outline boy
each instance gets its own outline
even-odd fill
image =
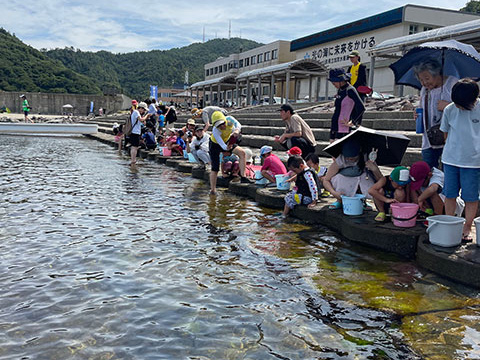
[[[209,145],[210,136],[204,132],[204,125],[195,125],[194,136],[193,140],[187,145],[187,151],[191,152],[197,162],[204,167],[206,164],[210,164]]]
[[[305,158],[305,159],[307,166],[314,170],[315,170],[320,181],[320,183],[322,183],[327,171],[327,168],[319,165],[319,158],[316,154],[312,153],[309,153]],[[330,193],[324,189],[323,188],[321,195],[319,195],[323,198],[330,196]]]
[[[272,147],[265,145],[260,150],[260,157],[263,158],[263,165],[261,169],[262,176],[267,179],[272,183],[276,183],[275,175],[282,174],[286,174],[287,170],[281,160],[276,155],[272,153]]]
[[[378,211],[374,221],[381,222],[385,221],[386,214],[389,210],[389,204],[400,202],[407,202],[407,194],[405,187],[409,181],[409,172],[407,168],[399,165],[398,167],[394,168],[389,176],[383,176],[369,189],[368,193],[374,198],[374,202]]]
[[[287,162],[287,167],[296,174],[296,185],[297,189],[290,192],[285,196],[285,204],[283,214],[288,215],[289,211],[299,204],[307,205],[309,209],[313,208],[317,203],[319,192],[319,187],[318,178],[314,171],[308,167],[300,156],[294,155],[289,158]]]
[[[444,211],[444,201],[440,195],[444,185],[444,176],[443,172],[435,168],[431,168],[425,161],[419,161],[412,164],[410,171],[410,197],[412,202],[418,204],[421,210],[431,215],[441,215]]]

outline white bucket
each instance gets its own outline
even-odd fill
[[[476,228],[476,242],[477,246],[480,246],[480,217],[478,217],[474,219],[474,223]]]
[[[427,217],[428,225],[427,232],[429,235],[429,240],[432,244],[444,247],[451,247],[460,245],[461,243],[463,231],[463,225],[465,222],[465,218],[446,215],[434,215],[436,216]]]
[[[265,185],[269,183],[269,180],[263,177],[261,170],[256,170],[255,173],[255,178],[256,182],[254,182],[258,185]]]
[[[286,181],[290,178],[289,177],[288,174],[276,174],[275,177],[277,188],[279,190],[289,190],[290,188],[290,183]]]
[[[196,163],[197,162],[195,158],[192,153],[188,153],[188,158],[189,162],[194,163]]]

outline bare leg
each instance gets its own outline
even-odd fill
[[[239,157],[240,176],[243,177],[245,176],[246,160],[246,156],[245,152],[242,148],[237,146],[232,152]]]
[[[475,202],[465,202],[465,217],[466,221],[463,228],[463,235],[465,236],[470,234],[473,221],[476,215],[478,207],[478,201],[473,201]]]
[[[262,172],[261,172],[263,177],[269,180],[270,182],[275,183],[276,181],[268,172],[267,170],[262,170]]]
[[[215,171],[211,171],[210,174],[210,194],[216,194],[216,185],[218,174],[219,173]]]
[[[445,214],[453,216],[455,212],[456,206],[456,198],[446,198],[445,201]]]
[[[134,165],[136,164],[136,160],[138,149],[138,147],[134,147],[132,146],[130,150],[131,162],[131,163],[129,164]]]

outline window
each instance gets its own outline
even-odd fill
[[[219,73],[222,73],[223,69],[222,71],[223,68],[221,64],[219,67]]]
[[[236,70],[239,66],[239,61],[238,60],[234,60],[234,67]]]
[[[207,69],[206,72],[206,76],[209,76],[209,69]]]
[[[264,61],[269,61],[270,59],[270,52],[265,52],[264,55]]]
[[[273,49],[271,53],[272,55],[272,60],[274,60],[278,58],[278,49],[274,49],[274,51]]]
[[[227,70],[227,64],[224,64],[223,67],[224,72],[228,71]]]
[[[251,64],[251,65],[255,65],[256,63],[256,56],[251,56],[250,60]]]
[[[418,32],[418,25],[413,25],[413,24],[409,26],[409,35],[414,34]]]
[[[244,60],[242,59],[240,59],[239,62],[239,67],[242,68],[243,66],[243,64]]]
[[[250,59],[248,57],[246,58],[245,59],[245,66],[248,67],[250,65],[249,62]]]
[[[216,70],[214,70],[215,74],[218,74],[218,67],[213,68]]]
[[[263,61],[263,54],[259,54],[257,57],[257,63],[262,63]]]
[[[426,31],[433,30],[433,27],[429,27],[425,26],[423,27],[423,31]]]

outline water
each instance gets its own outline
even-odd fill
[[[478,292],[443,280],[422,271],[413,263],[346,242],[324,228],[307,226],[293,220],[282,221],[275,211],[258,207],[255,203],[223,192],[211,198],[204,182],[147,160],[134,172],[127,166],[128,160],[105,145],[84,138],[0,136],[0,190],[2,205],[0,209],[0,359],[421,359],[480,359],[480,313]]]

